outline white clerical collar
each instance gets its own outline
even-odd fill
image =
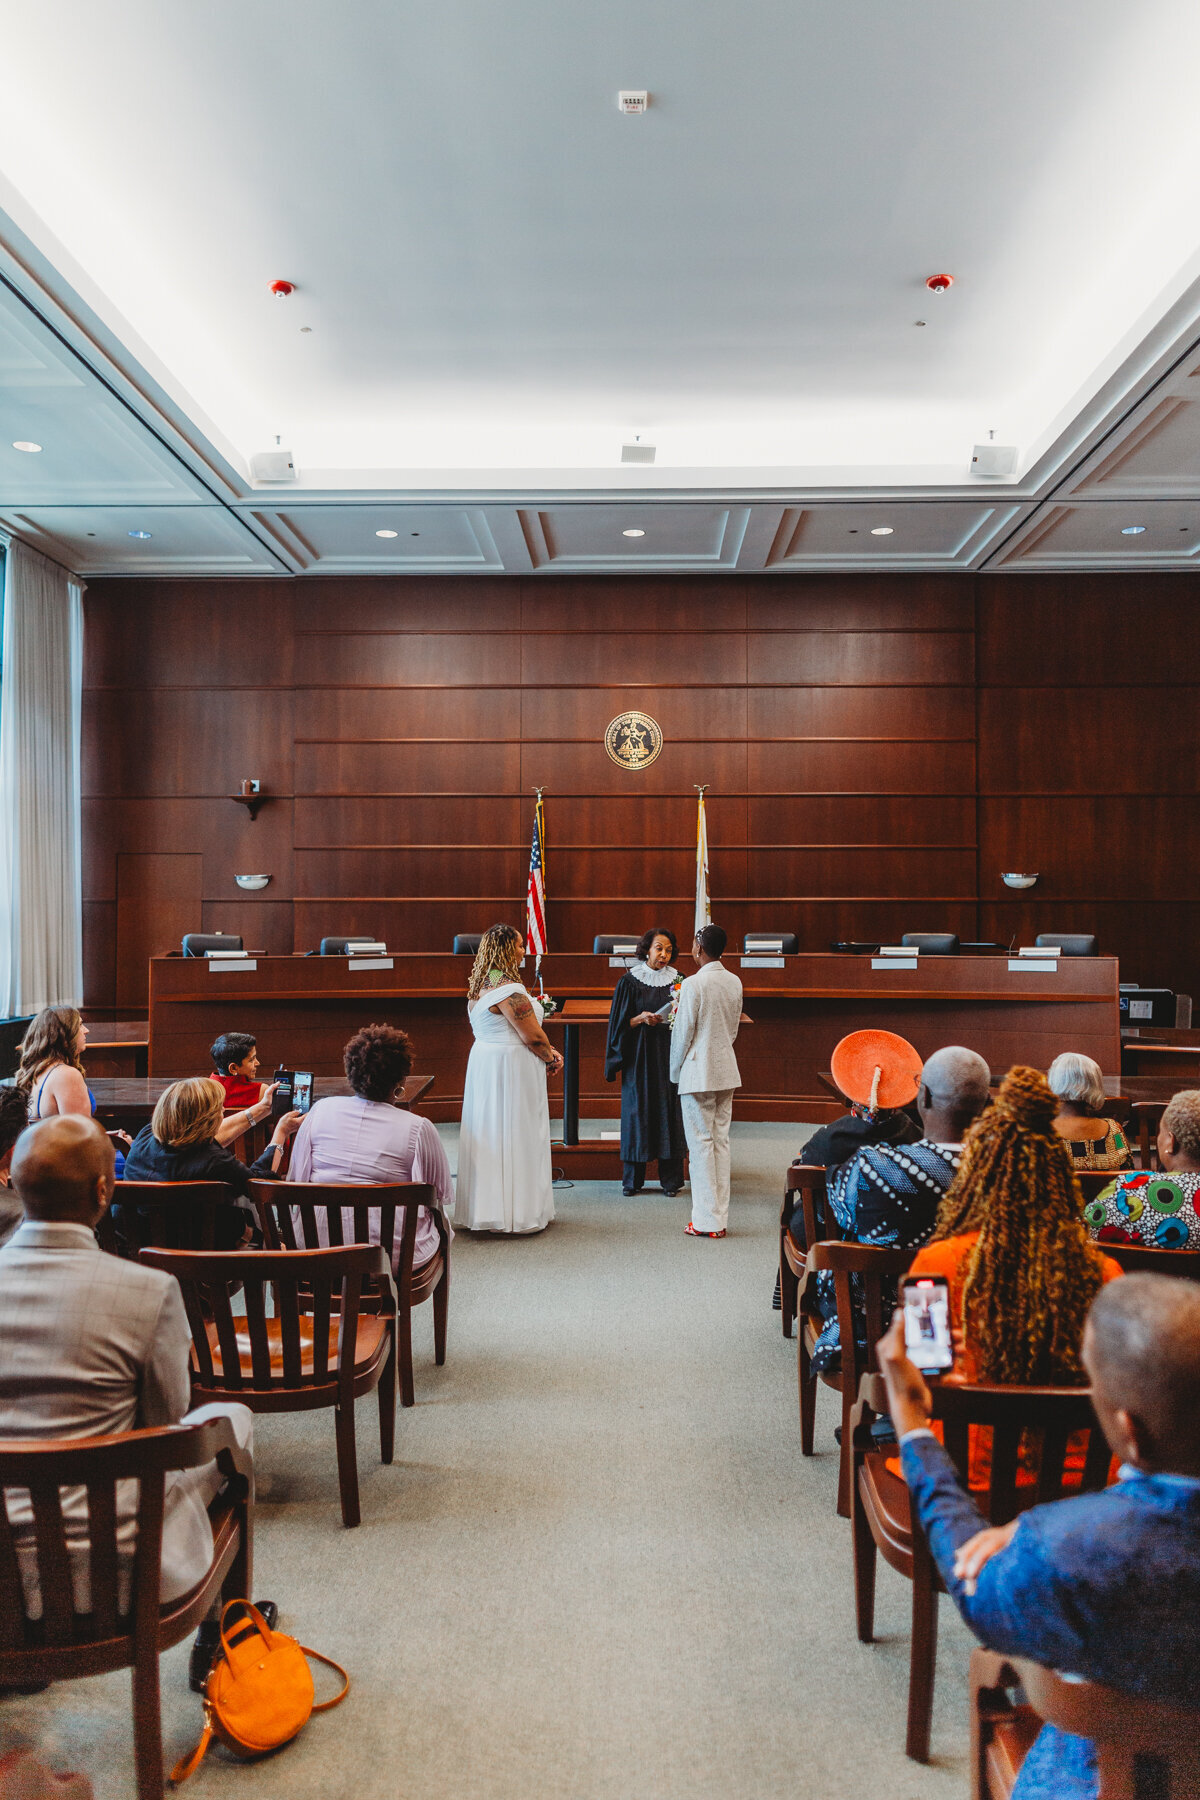
[[[653,969],[645,961],[637,959],[630,966],[630,972],[643,984],[655,987],[664,987],[673,984],[678,978],[678,972],[673,966],[669,965],[661,969]]]

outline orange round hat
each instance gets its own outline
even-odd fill
[[[918,1091],[922,1059],[916,1049],[901,1036],[884,1030],[867,1029],[851,1033],[840,1041],[833,1052],[831,1070],[836,1086],[851,1102],[863,1105],[869,1104],[876,1067],[881,1070],[876,1106],[887,1109],[902,1107],[913,1101]]]

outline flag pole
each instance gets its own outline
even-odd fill
[[[544,815],[542,807],[542,798],[545,787],[537,786],[533,790],[535,794],[535,818],[538,828],[538,836],[540,847],[541,869],[543,888],[544,893],[546,874],[546,853],[544,823]],[[544,983],[541,973],[542,952],[539,948],[535,953],[535,977],[538,983],[540,993],[544,994]]]
[[[709,866],[705,796],[710,784],[693,784],[698,794],[695,918],[695,929],[698,933],[703,926],[711,922],[711,909],[709,885]]]

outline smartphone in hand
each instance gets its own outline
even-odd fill
[[[923,1375],[943,1375],[954,1366],[954,1352],[950,1316],[949,1287],[945,1276],[908,1276],[901,1283],[901,1296],[904,1318],[906,1351],[910,1360]]]

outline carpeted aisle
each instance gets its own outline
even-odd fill
[[[282,1625],[346,1663],[356,1680],[351,1698],[275,1759],[246,1768],[214,1755],[186,1791],[269,1800],[394,1800],[401,1795],[443,1800],[842,1800],[873,1793],[909,1800],[966,1793],[965,1633],[944,1602],[933,1767],[910,1764],[901,1752],[907,1679],[908,1586],[881,1568],[878,1645],[859,1646],[853,1630],[849,1527],[835,1516],[834,1401],[824,1390],[818,1401],[818,1457],[806,1464],[799,1453],[794,1354],[770,1308],[781,1176],[804,1128],[736,1126],[732,1236],[720,1244],[685,1239],[686,1198],[623,1200],[618,1187],[592,1183],[558,1195],[559,1219],[540,1239],[457,1239],[448,1366],[434,1370],[428,1307],[417,1329],[417,1409],[399,1416],[396,1464],[380,1467],[374,1398],[358,1407],[363,1526],[340,1528],[330,1414],[258,1421],[257,1592],[279,1599]],[[101,1800],[127,1800],[133,1791],[127,1675],[75,1683],[0,1706],[0,1742],[39,1741],[58,1767],[88,1767]],[[169,1760],[190,1746],[200,1726],[200,1702],[186,1690],[183,1647],[163,1658],[164,1730]]]

